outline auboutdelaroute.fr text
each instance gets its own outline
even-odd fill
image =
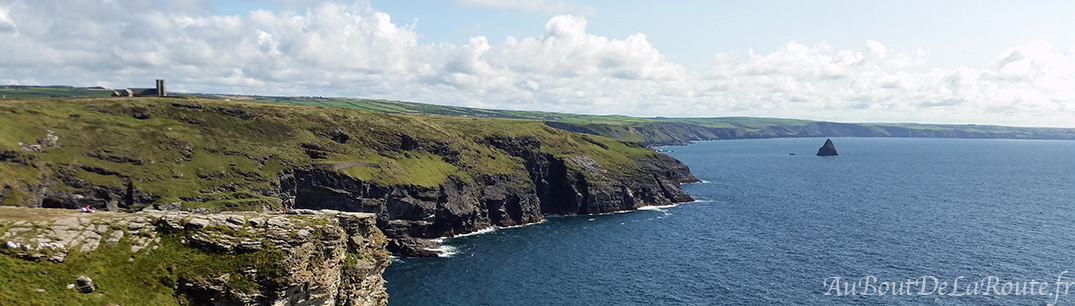
[[[1058,274],[1055,282],[1033,280],[1025,281],[1016,281],[1006,280],[996,276],[988,276],[978,279],[968,279],[963,276],[958,276],[949,282],[933,276],[924,276],[904,281],[883,281],[874,276],[866,276],[859,278],[828,277],[824,281],[825,295],[842,296],[874,296],[895,295],[918,296],[946,296],[955,297],[984,295],[1009,296],[1038,296],[1049,297],[1053,300],[1048,306],[1056,305],[1060,296],[1066,296],[1071,288],[1075,283],[1075,275],[1068,275],[1070,271],[1064,271]],[[1065,275],[1070,279],[1065,281]]]

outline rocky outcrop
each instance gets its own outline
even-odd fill
[[[822,147],[818,151],[816,155],[821,156],[827,157],[838,156],[837,152],[833,143],[830,139],[826,139],[826,141]]]
[[[409,185],[398,185],[384,186],[352,178],[334,171],[324,170],[296,170],[282,177],[281,184],[284,189],[293,193],[295,208],[324,209],[376,213],[379,226],[389,238],[435,238],[466,233],[494,225],[522,224],[540,221],[542,217],[535,204],[529,202],[533,197],[518,194],[509,190],[517,189],[505,177],[484,176],[481,185],[453,179],[437,188],[432,188]],[[392,248],[391,251],[407,256],[421,255],[402,248]],[[508,214],[504,211],[522,212],[526,214]]]
[[[680,188],[679,184],[697,181],[683,163],[664,155],[635,159],[640,168],[629,171],[605,169],[591,157],[580,155],[558,157],[540,150],[542,144],[535,137],[487,137],[484,142],[522,160],[529,177],[510,175],[480,175],[470,178],[452,178],[436,188],[405,185],[384,186],[355,179],[340,173],[324,169],[299,169],[280,175],[281,189],[292,196],[297,208],[322,209],[375,213],[380,227],[391,240],[389,251],[406,256],[431,256],[436,254],[428,250],[437,247],[429,239],[469,233],[492,226],[513,226],[541,221],[544,214],[574,215],[579,214],[597,214],[636,209],[640,207],[692,201]]]
[[[169,268],[168,274],[175,273],[175,295],[189,305],[386,305],[387,301],[382,273],[389,263],[385,237],[375,226],[374,214],[329,211],[293,210],[289,214],[245,213],[215,214],[196,214],[185,212],[148,211],[136,213],[80,213],[67,210],[20,208],[0,208],[0,240],[5,243],[1,253],[31,261],[49,261],[61,263],[74,252],[91,254],[106,245],[111,247],[126,246],[117,256],[129,256],[132,263],[138,260],[158,260],[157,254],[176,254],[175,248],[194,248],[211,255],[204,260],[221,262],[188,263],[208,267],[234,267],[229,260],[249,263],[238,266],[237,270],[201,268],[200,274],[184,274]],[[97,289],[108,291],[107,285],[128,280],[109,279],[96,285]],[[84,284],[80,277],[77,291],[92,292],[95,285]],[[105,275],[91,275],[96,282]],[[177,256],[164,256],[169,260]]]

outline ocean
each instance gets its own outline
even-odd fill
[[[390,305],[998,305],[1075,305],[1075,287],[1067,291],[1068,282],[1075,284],[1075,141],[965,139],[833,138],[840,157],[814,157],[825,138],[708,141],[662,149],[689,166],[702,183],[683,185],[684,190],[698,201],[673,206],[598,216],[549,216],[545,222],[444,240],[451,257],[397,259],[385,272]]]

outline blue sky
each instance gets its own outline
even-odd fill
[[[645,116],[760,116],[860,122],[916,122],[996,124],[1031,126],[1075,126],[1075,30],[1075,1],[671,1],[667,2],[546,0],[332,1],[256,0],[67,0],[45,1],[0,0],[0,39],[10,43],[0,47],[0,83],[121,87],[146,85],[149,79],[166,77],[175,90],[199,92],[382,98],[476,107]]]
[[[464,44],[472,36],[486,36],[492,41],[501,41],[509,36],[524,37],[541,35],[543,25],[555,14],[580,14],[590,21],[589,32],[601,36],[622,38],[635,33],[646,33],[649,41],[672,61],[696,65],[706,64],[713,53],[735,51],[744,53],[751,49],[764,54],[780,49],[789,41],[811,44],[825,43],[838,48],[855,48],[870,40],[880,41],[893,50],[928,50],[931,62],[940,67],[987,65],[1005,48],[1034,40],[1075,43],[1075,1],[703,1],[699,0],[673,1],[658,5],[651,1],[560,1],[576,7],[548,11],[498,8],[463,4],[459,1],[377,0],[368,2],[376,9],[390,14],[397,24],[415,24],[422,43],[446,42]],[[243,15],[254,9],[278,10],[294,6],[271,1],[243,1],[213,1],[216,12]]]

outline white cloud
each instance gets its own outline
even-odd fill
[[[0,26],[0,82],[19,84],[61,84],[110,87],[145,86],[154,78],[167,78],[174,91],[288,95],[371,97],[479,107],[648,116],[768,116],[848,121],[975,123],[1075,126],[1075,44],[1059,48],[1041,40],[999,51],[996,60],[981,67],[930,68],[925,50],[899,51],[873,40],[854,50],[791,42],[773,53],[715,53],[711,65],[692,70],[666,59],[641,33],[617,39],[588,33],[586,18],[561,14],[550,18],[540,36],[499,40],[478,36],[461,45],[446,43],[420,44],[413,25],[401,25],[364,3],[347,4],[324,2],[305,8],[277,12],[255,11],[243,16],[213,16],[198,1],[56,1],[0,2],[0,25],[9,24],[7,32]],[[154,4],[172,7],[159,11]]]
[[[497,64],[517,73],[565,77],[608,77],[620,79],[668,80],[682,78],[685,68],[669,62],[647,41],[644,34],[633,34],[625,40],[617,40],[586,33],[586,20],[580,17],[566,16],[554,16],[545,26],[545,34],[540,37],[526,38],[522,40],[511,39],[492,52],[492,58]]]
[[[16,25],[9,15],[9,9],[4,7],[0,6],[0,33],[7,32],[12,32],[16,30]]]
[[[575,3],[558,0],[461,0],[455,0],[456,5],[475,7],[485,7],[497,9],[525,12],[539,12],[551,15],[564,14],[594,15],[597,11],[592,7]]]
[[[750,54],[745,60],[727,61],[728,55],[719,55],[706,81],[716,84],[707,94],[722,99],[731,98],[727,106],[717,110],[746,115],[762,115],[852,121],[983,123],[1030,125],[1072,126],[1075,85],[1075,67],[1069,54],[1055,51],[1048,42],[1033,42],[1014,47],[1001,53],[988,69],[961,67],[950,69],[933,69],[915,73],[926,63],[924,51],[917,51],[912,54],[894,53],[878,42],[868,41],[862,53],[849,50],[832,51],[830,47],[822,45],[812,47],[790,42],[781,50],[765,55]]]

